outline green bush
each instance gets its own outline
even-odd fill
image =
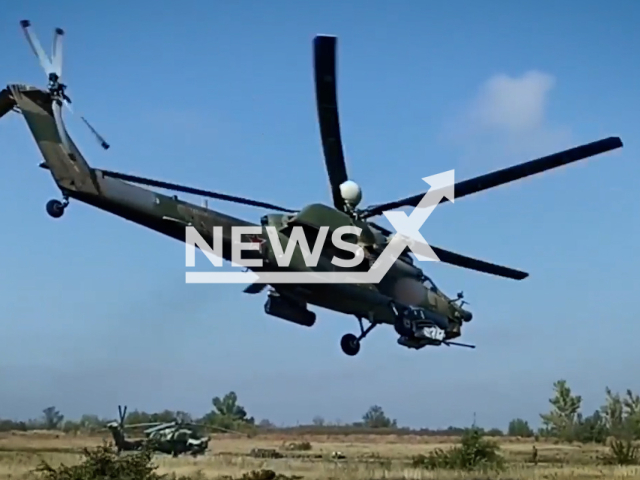
[[[43,480],[194,480],[200,476],[193,477],[169,475],[161,475],[156,472],[157,467],[151,463],[153,452],[146,450],[135,452],[125,455],[117,455],[108,445],[93,449],[85,449],[83,453],[84,459],[80,464],[72,466],[62,465],[56,468],[43,461],[36,469],[36,475]],[[278,474],[271,470],[255,470],[241,475],[237,480],[302,480],[302,476],[289,476]],[[229,476],[221,476],[218,480],[235,480]]]
[[[282,447],[286,450],[291,451],[308,451],[312,450],[312,445],[310,442],[306,441],[301,441],[299,442],[291,442],[287,443]]]
[[[640,464],[640,454],[638,446],[634,445],[631,439],[622,440],[618,439],[613,439],[609,446],[609,451],[602,458],[603,463],[611,465],[619,465],[621,466],[636,465]]]
[[[517,418],[510,421],[507,431],[509,436],[516,437],[520,437],[529,438],[534,436],[534,433],[527,421]]]
[[[293,476],[289,476],[277,473],[271,470],[265,469],[260,470],[255,470],[244,474],[236,480],[300,480],[304,477],[295,475]],[[218,480],[235,480],[230,476],[220,476]]]
[[[135,454],[119,456],[108,446],[102,446],[94,449],[84,449],[83,455],[84,459],[80,464],[71,466],[61,465],[56,468],[44,461],[37,467],[36,472],[41,479],[46,480],[159,480],[165,477],[156,473],[156,466],[151,463],[153,452],[147,451],[136,452]]]
[[[478,428],[473,428],[468,430],[462,435],[461,444],[448,450],[437,449],[427,455],[421,455],[414,457],[413,466],[417,468],[436,469],[475,470],[501,470],[504,466],[504,459],[499,453],[499,447],[496,443],[484,438],[482,433]]]

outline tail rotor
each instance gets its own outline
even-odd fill
[[[127,406],[125,405],[124,407],[120,405],[118,405],[119,421],[119,425],[122,430],[124,430],[125,426],[125,422],[127,413]]]
[[[66,84],[62,83],[63,45],[64,30],[60,28],[55,28],[52,49],[52,58],[48,57],[35,34],[30,30],[31,24],[29,20],[22,20],[20,23],[28,43],[39,61],[41,66],[47,75],[48,83],[48,90],[52,100],[52,109],[60,138],[68,154],[73,158],[73,151],[71,147],[71,143],[67,134],[62,115],[62,108],[63,104],[72,114],[74,112],[71,106],[71,100],[66,93]],[[80,116],[82,120],[95,137],[103,149],[107,150],[110,146],[105,140],[91,125],[84,116]]]

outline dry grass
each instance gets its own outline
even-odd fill
[[[263,435],[251,439],[213,435],[207,455],[195,459],[188,457],[175,459],[158,455],[154,461],[159,467],[159,472],[214,478],[221,475],[237,476],[250,470],[266,468],[288,475],[303,475],[306,480],[413,479],[462,479],[479,477],[461,472],[432,472],[411,468],[410,461],[413,455],[453,445],[451,438],[358,435],[342,436],[310,436],[294,438],[280,435]],[[567,479],[640,479],[640,467],[599,467],[596,461],[602,447],[583,445],[560,445],[537,443],[539,465],[535,466],[529,463],[534,442],[515,439],[500,440],[503,454],[511,464],[506,471],[490,478],[535,480],[540,479],[558,480]],[[0,434],[0,480],[25,480],[34,478],[31,472],[42,459],[55,465],[62,463],[72,464],[81,460],[79,453],[83,447],[100,445],[107,438],[57,434],[45,432]],[[277,449],[286,456],[281,459],[257,459],[246,456],[252,448]],[[307,452],[286,452],[282,447],[286,441],[310,441],[314,448]],[[346,455],[346,460],[336,461],[330,459],[330,453],[338,451]]]

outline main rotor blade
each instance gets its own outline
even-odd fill
[[[62,74],[63,52],[63,44],[62,42],[64,34],[64,30],[60,28],[56,28],[54,31],[53,45],[52,50],[52,57],[51,61],[52,67],[52,73],[54,73],[60,78]]]
[[[128,424],[124,425],[124,428],[135,428],[150,427],[154,427],[159,426],[165,424],[162,422],[144,422],[146,423],[142,423]]]
[[[248,435],[244,433],[236,430],[227,429],[222,427],[212,426],[203,425],[201,426],[209,428],[213,430],[217,430],[229,433],[233,433],[243,435]]]
[[[44,51],[36,35],[31,32],[30,28],[31,24],[29,20],[21,20],[20,23],[27,40],[32,50],[36,56],[39,60],[42,67],[47,75],[52,72],[52,65],[50,60],[48,56]]]
[[[459,254],[431,245],[430,246],[441,262],[447,263],[456,266],[494,275],[517,280],[522,280],[528,277],[528,273],[505,267],[469,257]],[[373,222],[367,222],[386,236],[392,235],[391,231]]]
[[[344,201],[340,193],[340,185],[348,180],[341,138],[337,100],[336,73],[336,51],[337,37],[320,35],[314,38],[314,57],[315,85],[318,115],[323,151],[331,188],[334,206],[342,212],[344,205]]]
[[[580,146],[534,160],[455,183],[454,190],[456,199],[518,180],[536,174],[623,147],[623,143],[619,137],[610,137],[601,140]],[[365,210],[362,214],[363,218],[375,216],[387,211],[406,206],[417,206],[426,193],[422,193],[408,198],[371,207]],[[444,197],[439,203],[447,202],[448,198]]]
[[[167,182],[160,181],[112,171],[101,170],[102,174],[105,176],[122,180],[127,182],[165,189],[185,193],[236,203],[288,213],[295,213],[296,210],[287,209],[276,205],[235,196],[228,195],[181,185]]]
[[[528,273],[502,266],[469,257],[459,254],[431,245],[431,248],[438,257],[440,261],[448,264],[489,274],[516,280],[522,280],[528,277]]]

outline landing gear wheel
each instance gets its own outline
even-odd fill
[[[49,215],[54,218],[59,218],[63,216],[66,206],[64,203],[58,200],[49,200],[46,205],[46,210]]]
[[[360,341],[356,335],[352,334],[345,334],[342,338],[340,343],[342,349],[345,354],[350,356],[354,356],[358,354],[360,350]]]
[[[366,329],[364,328],[361,317],[357,317],[361,334],[357,336],[353,334],[345,334],[341,340],[341,348],[346,355],[353,356],[359,354],[361,341],[379,324],[374,321],[373,313],[371,314],[369,319],[370,325]]]

